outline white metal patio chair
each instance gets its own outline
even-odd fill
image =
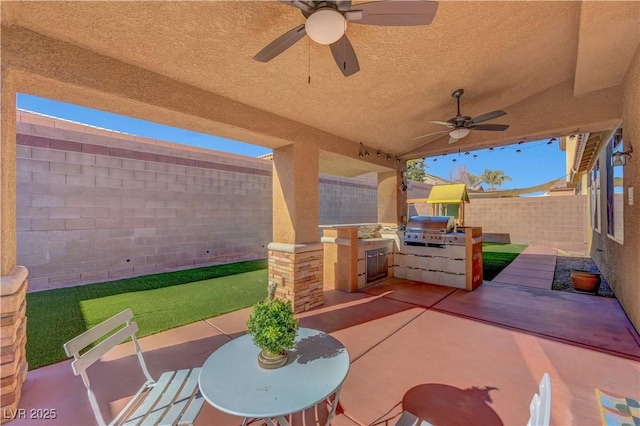
[[[401,416],[396,423],[395,426],[433,426],[432,424],[426,421],[422,420],[422,421],[416,416],[408,411],[403,411]]]
[[[530,417],[527,426],[548,426],[550,422],[551,398],[551,385],[549,373],[544,373],[544,374],[539,385],[539,393],[534,394],[533,398],[530,405]]]
[[[150,375],[146,365],[135,334],[138,330],[138,324],[132,320],[133,316],[131,309],[126,310],[114,316],[64,344],[66,355],[75,357],[71,367],[75,375],[80,375],[87,389],[88,398],[99,426],[107,426],[86,373],[87,368],[98,360],[111,349],[128,338],[132,339],[141,369],[147,380],[124,408],[109,424],[140,425],[192,425],[204,403],[204,398],[199,394],[198,385],[199,368],[164,372],[156,382]],[[108,335],[108,337],[81,355],[83,349]]]

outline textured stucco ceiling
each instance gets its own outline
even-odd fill
[[[581,131],[596,131],[614,127],[621,115],[619,85],[640,39],[640,2],[521,2],[487,1],[469,2],[441,1],[433,24],[423,27],[379,27],[350,24],[346,31],[357,54],[362,71],[345,79],[333,61],[329,48],[304,39],[267,64],[252,60],[253,55],[281,34],[305,21],[299,10],[274,1],[147,2],[43,2],[2,2],[2,26],[20,27],[216,95],[247,107],[247,122],[260,110],[343,139],[407,158],[460,149],[465,150]],[[446,134],[418,140],[414,137],[443,129],[429,120],[446,120],[456,115],[451,92],[463,87],[462,114],[474,116],[500,108],[508,114],[490,122],[511,124],[506,132],[474,132],[454,145],[448,145]],[[252,138],[250,131],[231,133],[241,140],[273,147],[279,145],[267,138]]]

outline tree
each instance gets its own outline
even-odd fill
[[[450,181],[454,183],[463,183],[470,187],[474,187],[476,185],[481,182],[480,177],[469,172],[466,165],[461,165],[451,170],[450,175]]]
[[[407,161],[407,179],[419,182],[423,182],[426,175],[425,170],[425,163],[424,159],[416,159]]]
[[[506,181],[512,181],[511,177],[505,175],[502,170],[497,170],[493,171],[487,168],[480,177],[480,181],[486,183],[490,186],[490,191],[494,190],[496,186],[500,186]]]

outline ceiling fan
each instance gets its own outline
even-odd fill
[[[432,22],[439,4],[435,1],[416,0],[410,1],[381,1],[364,3],[353,5],[351,0],[332,0],[328,1],[304,0],[279,0],[280,2],[291,6],[300,9],[306,20],[305,24],[299,25],[276,39],[255,55],[253,59],[262,62],[268,62],[300,40],[306,34],[314,41],[320,44],[329,45],[335,61],[345,77],[352,75],[360,70],[358,61],[354,50],[345,33],[347,26],[347,22],[368,25],[391,26],[408,26],[427,25]]]
[[[431,121],[431,123],[443,125],[449,129],[431,133],[414,138],[414,140],[441,133],[448,132],[450,137],[449,144],[454,143],[468,135],[471,130],[496,131],[505,131],[510,125],[500,124],[478,124],[506,115],[506,112],[499,110],[494,111],[472,118],[468,116],[462,116],[460,112],[460,98],[464,93],[464,89],[458,89],[452,93],[452,97],[457,99],[457,116],[445,121]]]

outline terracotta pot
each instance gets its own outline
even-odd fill
[[[283,351],[278,354],[274,354],[269,352],[263,349],[258,356],[258,362],[259,366],[265,369],[275,369],[281,367],[286,364],[287,360],[287,352]]]
[[[598,291],[601,279],[599,274],[578,270],[572,270],[571,279],[573,285],[576,290],[585,292],[589,292],[594,293]]]

